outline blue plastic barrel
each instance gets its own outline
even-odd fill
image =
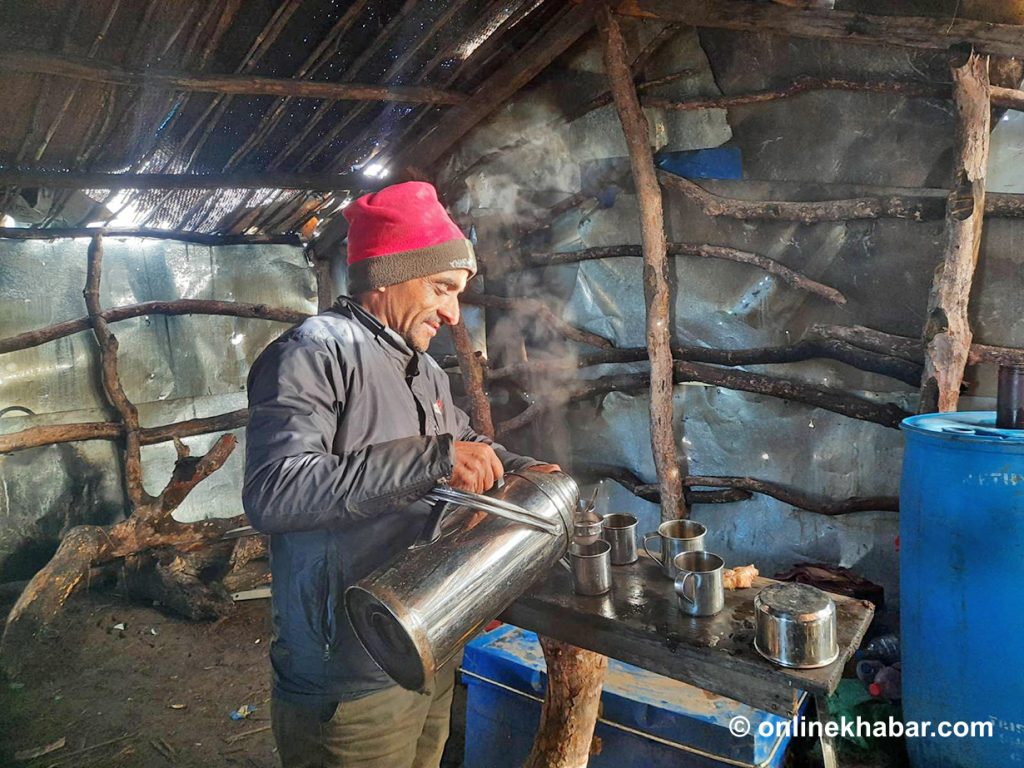
[[[1024,431],[996,429],[994,411],[917,415],[902,422],[906,440],[900,495],[900,560],[902,668],[904,719],[908,724],[929,721],[930,735],[906,739],[914,768],[984,768],[1024,766],[1024,529]],[[941,737],[933,730],[955,721],[991,724],[991,735]]]

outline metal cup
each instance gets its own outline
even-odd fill
[[[589,543],[574,542],[570,544],[567,554],[573,579],[574,592],[581,595],[599,595],[608,592],[611,587],[610,554],[611,546],[605,541],[599,539]]]
[[[724,606],[723,572],[724,562],[720,556],[704,551],[692,551],[679,554],[674,560],[677,573],[674,583],[679,608],[685,614],[692,616],[711,616],[721,611]]]
[[[691,520],[673,520],[664,522],[659,526],[658,531],[645,534],[643,538],[643,548],[650,557],[661,564],[664,573],[669,579],[674,579],[677,573],[675,562],[676,556],[684,552],[703,550],[706,528],[701,524]],[[660,556],[655,556],[647,546],[649,538],[659,537],[661,541],[661,547]]]
[[[633,563],[638,559],[638,555],[636,543],[636,529],[639,522],[635,516],[628,514],[608,514],[603,517],[603,537],[610,545],[610,560],[612,565],[621,565]]]

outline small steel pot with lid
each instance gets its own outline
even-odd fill
[[[808,585],[793,583],[778,583],[765,588],[755,598],[755,648],[761,655],[780,666],[792,668],[816,668],[826,666],[835,661],[839,654],[836,630],[836,605],[824,591]]]

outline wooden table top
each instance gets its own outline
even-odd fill
[[[799,670],[780,667],[762,658],[754,648],[754,597],[762,588],[778,582],[757,577],[752,588],[725,592],[725,608],[714,617],[698,618],[686,616],[678,610],[673,582],[664,576],[659,565],[643,554],[635,564],[612,567],[612,590],[603,596],[580,596],[573,593],[570,573],[558,566],[516,601],[500,617],[503,621],[625,662],[780,715],[793,716],[799,708],[802,690],[814,695],[830,695],[838,685],[845,663],[859,646],[875,611],[871,602],[830,594],[836,604],[839,657],[833,664],[817,669]]]

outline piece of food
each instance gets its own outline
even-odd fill
[[[754,577],[759,575],[758,569],[752,564],[732,569],[725,569],[723,572],[723,585],[725,589],[730,590],[751,588]]]

